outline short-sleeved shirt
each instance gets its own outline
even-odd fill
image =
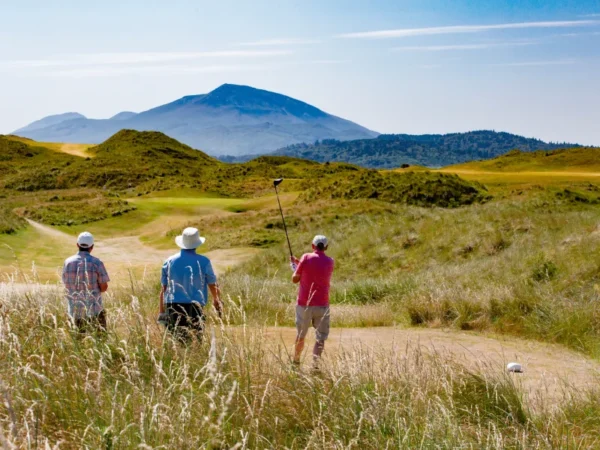
[[[77,319],[94,316],[98,315],[103,310],[102,297],[100,290],[100,284],[108,283],[110,279],[104,265],[101,260],[92,256],[89,252],[81,251],[76,254],[66,259],[63,268],[62,278],[66,291],[66,298],[68,302],[68,309],[69,313],[72,317]]]
[[[172,256],[166,260],[162,268],[161,284],[166,287],[164,299],[165,303],[182,303],[189,304],[194,302],[198,302],[203,306],[207,305],[208,295],[208,285],[217,283],[217,279],[212,267],[210,260],[206,257],[198,254],[193,250],[181,250],[181,252]]]
[[[322,251],[316,250],[315,252],[303,255],[299,262],[295,274],[300,276],[300,285],[297,300],[299,306],[318,306],[322,307],[329,306],[329,300],[330,284],[334,266],[334,262],[333,258],[329,257]]]

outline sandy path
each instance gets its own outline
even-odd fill
[[[41,234],[51,238],[56,241],[60,241],[62,243],[68,243],[73,246],[74,241],[74,237],[68,234],[53,228],[31,220],[29,219],[25,219],[29,225]]]
[[[92,144],[70,144],[66,143],[68,144],[63,144],[60,148],[61,152],[85,158],[88,157],[94,157],[94,155],[87,153],[87,149],[93,146]]]
[[[116,271],[131,266],[137,266],[160,267],[166,258],[176,253],[178,250],[174,244],[173,249],[161,250],[144,245],[137,236],[128,236],[95,241],[94,255],[102,260],[110,271],[111,267]],[[212,262],[217,273],[223,272],[229,268],[247,261],[261,250],[251,248],[233,248],[216,250],[204,253]],[[74,245],[76,238],[55,228],[32,221],[27,219],[27,223],[40,233],[64,245],[70,250]]]
[[[388,352],[397,351],[404,354],[407,347],[417,347],[429,354],[435,353],[449,356],[453,359],[475,369],[481,367],[495,373],[503,373],[508,362],[520,362],[524,368],[524,374],[511,374],[531,400],[540,397],[558,399],[562,398],[562,390],[566,384],[581,389],[588,387],[597,387],[600,380],[600,362],[591,359],[558,345],[522,340],[509,337],[491,338],[472,333],[414,328],[407,329],[391,327],[354,329],[332,328],[326,347],[326,355],[330,358],[341,353],[351,354],[360,348],[370,350]],[[274,345],[284,345],[291,351],[296,332],[294,328],[278,327],[266,329],[266,334]],[[314,340],[311,333],[307,348],[310,349]]]

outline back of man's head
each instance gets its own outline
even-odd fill
[[[328,247],[328,238],[323,235],[318,235],[314,237],[312,244],[317,250],[321,251],[325,251]]]
[[[77,241],[77,245],[80,251],[84,251],[89,252],[93,249],[94,245],[94,238],[92,234],[86,231],[81,233],[78,237]]]

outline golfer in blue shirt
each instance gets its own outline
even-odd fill
[[[159,320],[180,339],[188,339],[194,334],[200,339],[203,331],[205,319],[203,308],[208,304],[208,291],[210,290],[213,300],[213,304],[220,318],[222,313],[222,304],[217,279],[209,259],[196,253],[196,249],[205,242],[205,238],[200,236],[198,229],[189,227],[185,229],[181,235],[176,237],[175,242],[181,248],[180,252],[167,259],[162,268]]]

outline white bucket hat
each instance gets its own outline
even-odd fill
[[[184,229],[182,235],[176,237],[175,241],[178,246],[183,249],[195,249],[200,246],[205,242],[205,238],[200,236],[197,228],[189,227]]]
[[[93,246],[94,244],[94,238],[92,234],[86,231],[84,232],[83,232],[78,236],[77,243],[78,246],[84,248],[89,248]]]

